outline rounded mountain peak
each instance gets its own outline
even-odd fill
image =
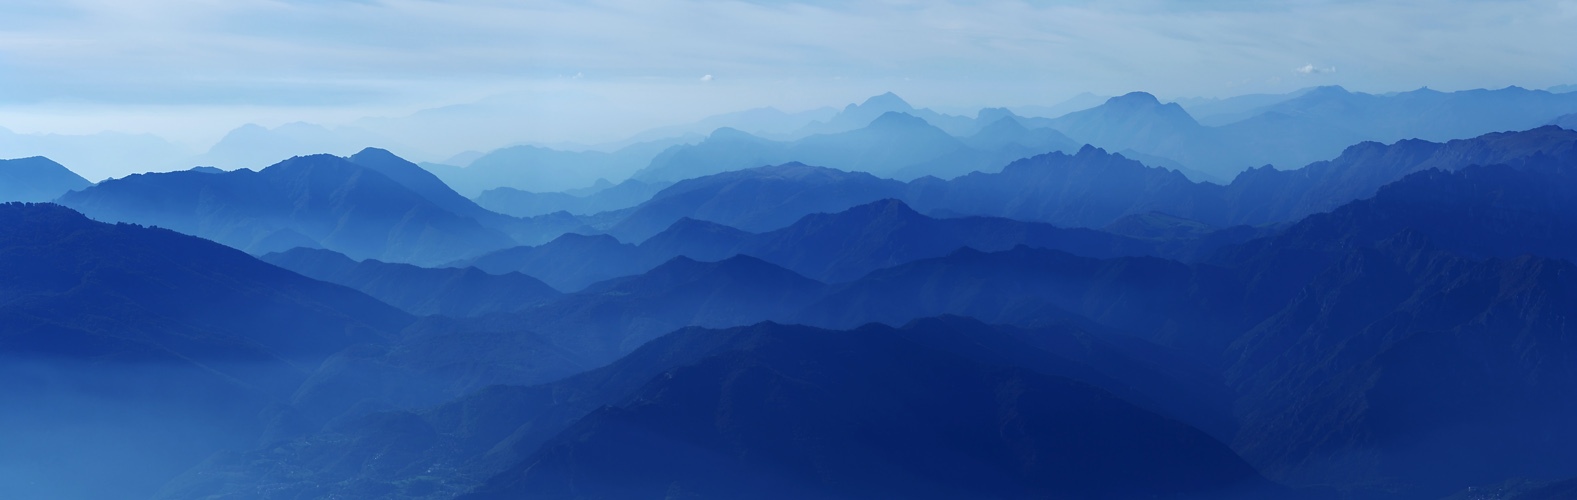
[[[1344,88],[1338,85],[1332,85],[1328,86],[1318,86],[1306,93],[1301,97],[1345,96],[1351,93]]]
[[[859,106],[863,108],[871,108],[889,110],[913,110],[912,106],[893,92],[885,92],[885,93],[875,96],[869,98]]]
[[[921,118],[905,113],[893,111],[889,111],[881,115],[871,122],[869,127],[875,129],[907,129],[928,127],[931,125]]]
[[[1130,107],[1155,107],[1161,105],[1160,101],[1153,95],[1149,93],[1141,91],[1138,91],[1111,98],[1107,101],[1107,105]]]
[[[707,140],[755,140],[760,138],[756,136],[738,129],[730,127],[722,127],[714,130],[708,137]]]

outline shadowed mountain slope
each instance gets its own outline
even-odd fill
[[[1381,189],[1373,199],[1350,203],[1331,213],[1312,216],[1269,237],[1226,248],[1208,263],[1190,265],[1144,258],[1086,259],[1027,247],[996,253],[966,251],[883,270],[837,288],[800,316],[803,321],[835,327],[875,320],[897,325],[913,317],[945,313],[964,314],[994,322],[1030,324],[1086,318],[1218,362],[1242,397],[1237,404],[1244,427],[1233,440],[1234,447],[1270,477],[1297,485],[1335,485],[1358,490],[1393,491],[1397,498],[1438,498],[1468,486],[1515,477],[1558,479],[1577,466],[1576,435],[1558,423],[1577,417],[1570,395],[1577,383],[1570,320],[1574,268],[1570,261],[1573,170],[1569,159],[1536,154],[1514,164],[1416,173]]]
[[[373,170],[387,177],[445,210],[486,223],[495,224],[501,219],[500,214],[489,211],[457,193],[437,177],[415,164],[382,149],[367,148],[347,158],[350,162]]]
[[[683,257],[677,257],[645,273],[597,283],[564,298],[520,314],[521,320],[557,344],[593,359],[611,361],[659,335],[686,326],[727,327],[774,319],[784,319],[820,295],[825,285],[782,268],[748,256],[736,256],[716,262],[701,262]]]
[[[1271,489],[1209,436],[1151,412],[1179,409],[1154,400],[1183,392],[1209,394],[1207,380],[1191,387],[1173,358],[1160,351],[1103,339],[1071,328],[1024,330],[992,327],[957,317],[918,321],[900,329],[873,326],[843,333],[770,323],[719,331],[690,328],[663,336],[607,367],[539,387],[493,387],[423,412],[385,413],[280,446],[213,463],[188,475],[186,496],[249,490],[270,477],[291,478],[280,491],[296,496],[452,496],[493,477],[476,495],[519,496],[523,490],[575,483],[595,489],[624,485],[643,491],[682,480],[684,489],[707,495],[738,496],[740,486],[755,486],[748,497],[772,490],[816,496],[860,495],[875,490],[908,491],[918,469],[930,472],[921,484],[941,489],[917,495],[957,493],[972,487],[1007,497],[1035,485],[1094,497],[1123,497],[1137,489],[1157,493],[1161,498],[1232,498],[1225,495],[1188,496],[1228,487],[1285,497],[1289,492]],[[720,431],[736,437],[720,453],[754,474],[701,482],[693,474],[723,465],[698,451],[721,444],[708,436]],[[1051,470],[1035,475],[1013,465],[1023,454],[991,452],[1004,449],[1047,448],[1033,456],[1074,453],[1097,460],[1035,461]],[[660,409],[669,417],[633,420],[642,429],[633,441],[601,439],[614,429],[608,413],[641,416]],[[542,475],[544,467],[560,468],[567,448],[578,449],[575,458],[613,453],[623,458],[593,462],[575,459],[565,474]],[[651,462],[655,456],[688,458],[662,475],[662,485],[629,471],[674,467]],[[1052,413],[1012,427],[1014,439],[1000,438],[997,416]],[[718,418],[767,412],[799,423],[765,431],[750,423],[770,423],[774,418]],[[691,398],[683,395],[767,390],[776,397]],[[891,430],[836,441],[856,423]],[[801,463],[818,463],[836,482],[801,475]],[[909,443],[882,455],[870,439],[889,438]],[[710,391],[678,391],[710,380],[736,381]],[[742,485],[736,479],[771,478],[783,490],[764,489],[761,483]],[[716,379],[707,371],[725,365],[746,371]],[[1009,404],[957,405],[956,402],[983,397]],[[403,479],[414,468],[424,469],[429,481]],[[998,436],[979,440],[982,446],[961,446],[976,433]],[[1127,454],[1128,447],[1148,448],[1158,438],[1152,453]],[[596,478],[619,473],[624,480],[604,483]],[[954,429],[943,434],[928,431],[938,425]],[[1007,391],[989,389],[997,379]],[[1062,439],[1029,439],[1032,436],[1064,436]],[[670,432],[674,425],[697,432]],[[903,408],[935,408],[931,411],[902,411]],[[654,442],[638,436],[667,436]]]
[[[0,359],[0,382],[10,389],[0,415],[6,448],[0,452],[0,491],[7,497],[99,498],[149,496],[166,480],[224,446],[249,446],[268,421],[268,410],[290,400],[294,390],[324,359],[349,346],[387,341],[413,320],[410,316],[352,290],[302,277],[212,242],[160,229],[99,223],[56,205],[0,204]]]
[[[1577,438],[1558,423],[1577,415],[1569,398],[1550,396],[1573,390],[1577,377],[1568,367],[1577,353],[1568,319],[1577,272],[1570,260],[1571,190],[1577,181],[1571,162],[1543,157],[1517,165],[1468,168],[1459,172],[1424,171],[1381,189],[1379,195],[1303,221],[1276,238],[1252,243],[1220,257],[1223,262],[1254,254],[1295,255],[1308,266],[1309,281],[1282,309],[1234,343],[1229,359],[1237,359],[1228,375],[1244,394],[1245,428],[1237,444],[1247,455],[1281,465],[1269,471],[1301,482],[1336,476],[1394,484],[1441,484],[1431,491],[1442,496],[1462,487],[1514,477],[1558,477],[1577,465],[1577,456],[1569,452]],[[1280,266],[1277,259],[1263,259],[1257,265]]]
[[[297,248],[285,252],[263,255],[260,259],[311,278],[351,287],[414,315],[443,315],[461,317],[517,310],[557,299],[561,294],[546,284],[532,277],[517,273],[498,275],[486,273],[473,268],[423,268],[407,264],[393,264],[372,260],[356,261],[328,250]]]
[[[1202,432],[1145,411],[1089,385],[1027,369],[990,364],[916,342],[889,329],[836,332],[764,325],[740,333],[715,354],[669,371],[614,405],[592,412],[466,498],[564,497],[569,498],[634,497],[681,492],[692,497],[857,498],[894,494],[908,498],[952,498],[982,494],[1002,498],[1127,498],[1138,496],[1172,498],[1228,498],[1276,491],[1230,451]]]

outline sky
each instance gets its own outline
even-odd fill
[[[506,142],[613,142],[650,127],[688,122],[713,114],[765,106],[792,111],[847,104],[891,90],[918,106],[961,112],[987,106],[1052,105],[1084,91],[1107,96],[1140,89],[1167,98],[1285,92],[1320,84],[1371,92],[1549,86],[1577,83],[1577,0],[1313,0],[1085,1],[877,0],[872,1],[660,0],[9,0],[0,5],[0,127],[24,134],[152,133],[198,153],[242,123],[275,126],[297,120],[341,127],[369,117],[400,118],[433,107],[472,112],[473,124],[446,128],[456,151]]]

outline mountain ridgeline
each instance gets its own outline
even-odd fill
[[[1577,225],[1577,131],[1566,128],[1577,94],[1514,89],[1372,95],[1321,86],[1287,94],[1164,102],[1146,93],[1076,99],[1055,116],[992,107],[964,117],[916,107],[889,93],[847,107],[788,113],[767,109],[724,115],[577,152],[525,145],[455,156],[453,166],[414,163],[381,148],[293,157],[258,170],[202,168],[89,182],[45,157],[0,161],[0,217],[0,435],[0,498],[790,499],[813,498],[1524,500],[1570,498],[1577,478]],[[256,152],[344,145],[350,131],[295,124],[272,130],[244,126],[209,154],[227,162],[256,162]]]
[[[60,197],[58,202],[99,220],[131,222],[163,227],[207,238],[256,254],[302,247],[329,249],[359,259],[371,258],[395,262],[437,264],[516,244],[535,242],[541,233],[579,228],[580,221],[549,218],[519,219],[488,211],[455,193],[426,171],[385,151],[369,149],[349,158],[321,155],[293,158],[259,171],[241,170],[216,173],[190,171],[135,175],[107,181]]]
[[[55,161],[40,157],[6,160],[0,160],[0,201],[13,202],[47,202],[71,191],[87,188],[93,184]]]
[[[1160,214],[1218,231],[1291,222],[1372,195],[1379,187],[1412,173],[1431,169],[1454,170],[1473,165],[1501,163],[1538,155],[1569,156],[1577,142],[1577,132],[1548,126],[1521,132],[1496,133],[1443,143],[1409,140],[1387,145],[1367,142],[1351,146],[1334,159],[1316,162],[1292,171],[1266,167],[1245,171],[1226,185],[1192,181],[1178,171],[1145,165],[1122,155],[1087,146],[1073,154],[1051,153],[1014,161],[995,173],[977,172],[947,180],[927,176],[907,183],[862,173],[794,163],[737,170],[685,180],[663,189],[635,207],[581,218],[592,232],[606,232],[625,242],[639,243],[687,217],[761,233],[783,228],[809,214],[839,211],[884,199],[898,199],[922,213],[937,217],[988,216],[1082,228],[1133,227],[1131,218]]]
[[[326,358],[354,345],[385,342],[415,318],[355,291],[302,277],[212,242],[166,230],[98,223],[57,205],[0,204],[0,366],[8,402],[0,413],[7,445],[0,455],[5,497],[148,497],[175,475],[222,449],[250,445]]]

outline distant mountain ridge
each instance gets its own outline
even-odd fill
[[[1065,229],[1043,224],[992,218],[934,219],[915,212],[899,200],[886,199],[831,213],[808,215],[786,227],[763,233],[750,233],[716,223],[684,218],[638,245],[625,244],[612,237],[567,234],[545,245],[501,250],[458,263],[497,273],[520,272],[543,278],[560,290],[573,291],[600,280],[640,273],[678,256],[702,260],[720,260],[735,255],[750,255],[822,281],[835,282],[852,280],[877,269],[924,258],[941,256],[966,246],[988,251],[1004,250],[1022,244],[1094,256],[1153,255],[1158,250],[1148,242],[1083,229]]]
[[[444,315],[462,317],[517,310],[557,299],[561,294],[535,278],[519,274],[493,275],[471,268],[453,268],[431,269],[402,264],[385,263],[374,260],[355,261],[331,251],[319,249],[297,248],[285,252],[266,254],[259,259],[312,278],[353,288],[414,315]]]
[[[147,170],[169,170],[189,167],[190,152],[163,138],[150,134],[133,134],[114,132],[103,132],[81,135],[42,133],[19,133],[0,127],[0,158],[24,158],[42,156],[69,166],[77,174],[92,182],[123,175],[128,171]]]
[[[615,185],[607,186],[588,194],[575,194],[564,192],[535,193],[508,187],[502,187],[486,190],[476,197],[476,203],[492,211],[518,217],[531,217],[563,211],[576,215],[592,215],[629,208],[651,199],[655,194],[671,184],[667,182],[651,183],[630,179]]]
[[[851,103],[825,121],[815,121],[792,133],[789,139],[799,139],[814,135],[842,133],[866,127],[881,116],[892,113],[914,116],[955,136],[971,135],[981,125],[975,120],[961,116],[947,115],[923,108],[916,108],[891,91],[868,98],[860,103]]]
[[[1384,96],[1349,92],[1339,87],[1319,87],[1241,114],[1240,120],[1215,126],[1202,125],[1176,104],[1163,104],[1149,94],[1138,92],[1112,98],[1106,104],[1051,120],[1051,126],[1080,141],[1115,151],[1131,150],[1177,161],[1184,165],[1223,178],[1231,178],[1245,168],[1271,164],[1287,170],[1330,157],[1350,145],[1364,141],[1393,142],[1411,139],[1447,141],[1512,130],[1524,130],[1544,125],[1559,116],[1577,111],[1577,95],[1512,88],[1444,93],[1424,89]]]
[[[535,146],[514,146],[491,151],[462,166],[430,165],[425,167],[455,190],[468,197],[476,197],[490,189],[505,187],[531,192],[558,192],[588,187],[600,180],[616,183],[623,182],[652,161],[653,157],[672,147],[678,147],[693,141],[689,137],[667,138],[632,144],[612,152],[592,151],[564,151]]]
[[[1156,212],[1201,222],[1213,228],[1279,223],[1322,211],[1371,195],[1378,187],[1413,172],[1431,168],[1454,169],[1477,163],[1497,163],[1537,154],[1567,154],[1577,142],[1577,133],[1549,126],[1522,132],[1499,133],[1441,144],[1409,140],[1390,145],[1364,143],[1350,147],[1339,158],[1288,171],[1262,168],[1246,171],[1227,186],[1193,182],[1176,171],[1152,167],[1088,146],[1073,155],[1054,153],[1013,162],[998,173],[977,173],[950,180],[923,178],[906,184],[861,173],[794,164],[734,171],[687,180],[658,192],[652,199],[627,211],[604,214],[603,229],[625,241],[643,241],[683,218],[707,220],[757,233],[777,229],[806,214],[834,212],[885,198],[899,199],[923,213],[951,216],[979,215],[1049,223],[1065,227],[1104,227],[1124,217]]]
[[[430,199],[379,172],[338,157],[321,155],[293,158],[258,172],[244,170],[221,173],[181,172],[136,175],[105,182],[60,198],[60,203],[99,219],[155,225],[212,239],[256,254],[302,246],[328,248],[356,258],[421,263],[448,262],[482,250],[507,247],[513,240],[498,229],[489,228],[473,218],[447,210]]]
[[[904,184],[897,181],[879,178],[864,172],[848,172],[793,163],[781,165],[733,171],[682,181],[662,190],[650,200],[635,207],[607,231],[625,241],[641,241],[662,231],[681,218],[687,217],[715,222],[748,231],[761,231],[782,228],[809,213],[832,212],[879,199],[900,197]]]
[[[1522,132],[1498,133],[1440,144],[1421,141],[1402,141],[1394,144],[1362,143],[1348,148],[1336,159],[1314,163],[1297,170],[1253,169],[1240,174],[1228,186],[1194,183],[1173,172],[1146,166],[1090,147],[1072,156],[1053,154],[1018,161],[996,174],[975,174],[944,182],[927,179],[911,183],[906,199],[919,210],[1000,216],[1023,220],[1042,221],[1068,227],[1101,227],[1123,216],[1157,211],[1222,227],[1243,224],[1255,225],[1292,220],[1374,194],[1374,190],[1407,174],[1432,168],[1456,169],[1475,164],[1501,163],[1535,155],[1569,155],[1577,143],[1577,133],[1548,126]]]
[[[784,141],[767,139],[724,127],[701,143],[664,152],[636,174],[640,179],[674,181],[729,170],[796,161],[908,180],[926,175],[951,177],[975,171],[994,171],[1007,161],[1052,151],[1074,152],[1083,143],[1144,158],[1147,162],[1181,168],[1197,179],[1230,179],[1244,169],[1270,164],[1287,170],[1334,156],[1347,146],[1364,141],[1392,142],[1414,138],[1446,142],[1495,132],[1530,129],[1577,110],[1577,96],[1515,88],[1444,93],[1422,90],[1384,95],[1353,93],[1339,87],[1316,87],[1278,95],[1259,95],[1212,101],[1195,99],[1188,102],[1212,121],[1203,125],[1176,103],[1163,103],[1148,93],[1135,92],[1107,99],[1104,104],[1050,118],[1022,118],[1005,109],[983,108],[975,118],[947,115],[916,108],[891,93],[875,96],[859,104],[851,104],[826,122],[813,123]],[[872,133],[859,140],[849,134],[864,129],[891,130],[895,127],[874,127],[889,115],[909,115],[931,125],[929,133],[919,128],[907,132],[911,146],[897,149],[915,157],[893,156]],[[1056,134],[1036,140],[1021,139],[1017,146],[1001,149],[1000,140],[977,140],[973,136],[1003,134],[992,127],[1005,118],[1042,135]]]
[[[291,122],[271,128],[249,123],[230,131],[204,153],[190,160],[192,164],[220,167],[225,170],[246,169],[260,170],[273,164],[284,158],[317,154],[349,155],[368,144],[390,143],[362,130],[343,128],[335,130],[319,125],[302,122]]]
[[[1577,130],[1577,113],[1565,115],[1555,118],[1550,124],[1570,130]]]
[[[45,202],[52,201],[69,191],[85,189],[92,183],[63,166],[45,157],[31,157],[18,159],[0,160],[0,201],[15,202]]]
[[[700,176],[767,165],[795,162],[836,167],[843,170],[868,172],[882,177],[910,179],[926,175],[950,177],[978,170],[992,170],[1023,155],[1075,149],[1077,144],[1051,129],[1026,130],[1010,115],[973,129],[961,140],[924,119],[901,111],[888,111],[864,120],[860,126],[823,134],[809,135],[790,142],[773,141],[730,129],[719,129],[699,144],[672,148],[653,158],[651,164],[635,173],[635,178],[646,181],[679,181]],[[1010,120],[1008,124],[991,127],[1004,120]]]

